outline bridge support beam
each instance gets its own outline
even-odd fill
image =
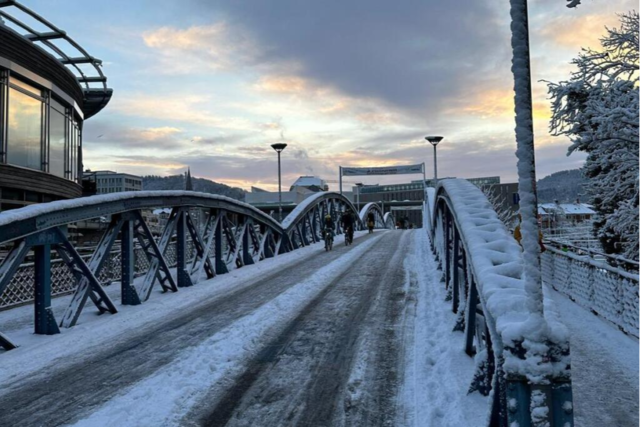
[[[180,209],[178,213],[177,224],[177,242],[176,246],[177,260],[177,284],[178,288],[181,288],[193,286],[192,281],[186,269],[187,265],[187,218],[190,212],[186,209]]]
[[[121,303],[124,305],[139,305],[141,302],[134,285],[135,270],[134,269],[135,263],[134,246],[133,248],[134,236],[134,220],[128,220],[124,222],[121,231]]]
[[[34,251],[35,264],[34,269],[34,334],[51,335],[61,333],[55,320],[51,306],[51,245],[49,244],[35,246]]]
[[[229,272],[228,268],[223,258],[224,257],[223,244],[223,226],[224,214],[221,214],[215,226],[214,248],[215,258],[215,270],[216,274],[225,274]]]

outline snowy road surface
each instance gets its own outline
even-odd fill
[[[0,425],[22,426],[57,425],[98,426],[181,426],[185,425],[238,426],[331,426],[335,425],[374,426],[417,425],[430,426],[483,425],[486,403],[483,397],[465,394],[473,369],[473,361],[462,353],[462,336],[450,336],[453,317],[443,300],[444,294],[423,231],[382,232],[359,237],[351,247],[344,247],[339,240],[333,252],[325,253],[319,245],[245,268],[174,295],[156,295],[157,300],[174,299],[173,306],[143,306],[111,316],[87,319],[89,328],[71,329],[56,337],[32,337],[25,346],[1,356],[0,382],[10,385],[0,390]],[[21,317],[6,320],[0,315],[0,321],[19,327]],[[177,303],[187,298],[189,305]],[[157,315],[146,314],[155,308]]]

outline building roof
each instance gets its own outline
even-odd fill
[[[292,185],[292,187],[304,187],[315,186],[322,187],[326,184],[325,181],[318,177],[312,176],[300,176]]]
[[[587,204],[581,203],[545,203],[543,204],[539,204],[538,209],[538,213],[542,215],[550,214],[556,212],[558,212],[567,215],[595,215],[596,213],[592,208],[592,206]]]
[[[83,96],[82,103],[82,109],[85,119],[92,116],[104,108],[111,98],[113,90],[107,87],[107,79],[102,70],[102,61],[92,56],[64,31],[16,0],[1,0],[0,5],[0,27],[28,42],[43,54],[51,58],[61,65],[62,70],[66,70],[71,79],[75,81]],[[43,30],[32,28],[32,23]],[[30,68],[27,64],[23,65]]]

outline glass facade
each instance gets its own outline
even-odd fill
[[[52,104],[52,107],[50,111],[49,154],[49,172],[57,176],[66,177],[65,158],[65,154],[67,150],[66,143],[66,118],[64,110],[60,111]]]
[[[12,87],[9,90],[8,129],[8,134],[7,159],[8,163],[34,169],[42,169],[42,127],[43,119],[42,114],[43,110],[42,105],[42,101]]]
[[[4,144],[5,159],[6,163],[47,172],[74,181],[78,179],[78,164],[81,141],[80,121],[75,118],[72,109],[53,98],[49,91],[39,89],[11,75],[3,84],[8,95],[6,104],[0,101],[0,117],[6,116],[7,139]],[[5,108],[7,115],[1,114]]]

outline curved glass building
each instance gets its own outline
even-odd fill
[[[100,111],[110,100],[112,92],[101,69],[101,61],[91,56],[63,31],[17,1],[0,0],[0,211],[21,207],[28,204],[78,197],[82,194],[82,122]]]

